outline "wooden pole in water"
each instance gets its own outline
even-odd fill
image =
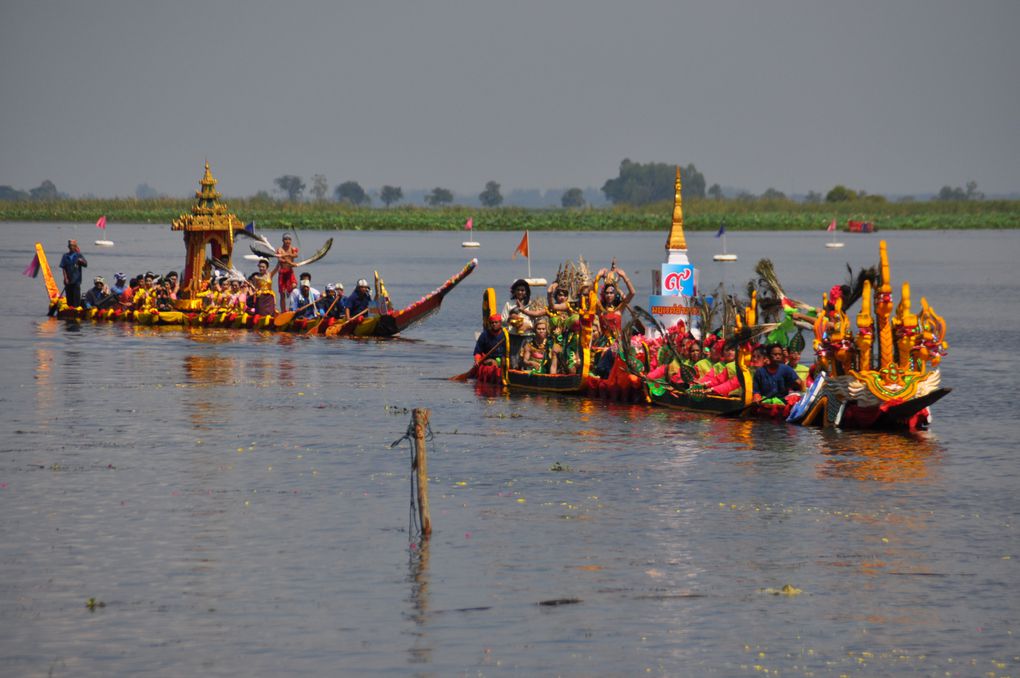
[[[415,467],[417,474],[417,496],[421,529],[423,538],[428,538],[432,532],[428,495],[427,462],[425,436],[429,421],[430,411],[426,408],[421,409],[415,408],[413,412],[413,417],[415,453]]]

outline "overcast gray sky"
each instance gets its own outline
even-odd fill
[[[227,0],[105,1],[1,0],[0,19],[0,183],[28,190],[47,178],[70,194],[131,195],[142,181],[165,193],[183,195],[193,191],[207,157],[226,195],[250,195],[283,174],[325,174],[331,187],[352,178],[368,189],[391,183],[409,189],[439,186],[475,194],[491,179],[504,189],[600,186],[617,173],[619,161],[694,163],[709,181],[759,192],[771,186],[786,192],[826,191],[838,182],[874,193],[919,193],[976,180],[985,194],[1020,191],[1020,1],[728,1],[561,0],[364,2]]]

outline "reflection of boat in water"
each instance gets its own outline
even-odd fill
[[[324,328],[318,318],[284,320],[274,314],[262,314],[240,310],[203,307],[204,288],[208,281],[206,259],[232,271],[231,258],[236,237],[251,237],[236,216],[227,212],[227,206],[219,201],[220,195],[214,188],[217,181],[212,176],[207,162],[192,211],[173,221],[172,229],[183,231],[186,248],[186,262],[177,301],[162,311],[150,306],[138,310],[119,307],[92,309],[68,306],[54,279],[41,244],[36,243],[36,251],[50,300],[49,315],[65,319],[132,322],[141,325],[199,327],[213,327],[310,332],[315,329],[327,336],[385,337],[396,335],[438,311],[444,297],[476,267],[477,259],[470,261],[457,273],[437,288],[404,308],[393,309],[381,278],[375,274],[375,300],[367,313],[346,323],[342,320],[328,319]],[[322,257],[329,248],[331,240],[312,258],[298,264],[309,263]]]

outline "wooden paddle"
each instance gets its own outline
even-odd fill
[[[366,308],[345,322],[332,325],[325,330],[325,335],[330,337],[339,335],[341,331],[356,319],[365,314],[369,309]]]
[[[324,325],[327,323],[330,313],[333,309],[338,301],[342,300],[342,295],[337,294],[334,300],[330,305],[320,322],[308,330],[306,334],[310,335],[315,333],[324,334],[328,328]]]
[[[292,321],[296,314],[312,306],[318,302],[312,302],[292,311],[283,312],[275,316],[274,321],[274,325],[279,328],[289,324]]]
[[[468,380],[476,375],[481,364],[497,349],[504,345],[504,341],[501,341],[500,343],[494,346],[467,372],[449,378],[450,381],[463,382]]]

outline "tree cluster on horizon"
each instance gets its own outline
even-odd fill
[[[625,159],[620,164],[617,176],[606,181],[600,189],[608,202],[614,205],[641,206],[664,201],[671,201],[673,197],[676,165],[665,163],[640,163]],[[798,200],[809,204],[854,202],[886,202],[886,197],[838,184],[823,195],[813,190],[802,196],[791,197],[771,186],[758,196],[743,190],[725,189],[715,182],[706,188],[705,176],[691,163],[681,169],[683,198],[733,199],[741,202]],[[336,202],[359,207],[371,206],[374,195],[386,207],[402,202],[407,197],[401,186],[385,185],[377,192],[368,193],[357,180],[347,180],[333,187],[332,197]],[[328,182],[324,174],[312,174],[310,189],[300,175],[284,174],[274,179],[275,192],[286,202],[301,202],[307,187],[312,201],[325,203],[330,195]],[[29,191],[18,190],[8,185],[0,185],[0,200],[10,201],[31,200],[53,200],[70,197],[58,191],[53,181],[47,180]],[[930,199],[941,201],[980,201],[986,198],[977,188],[977,182],[972,180],[963,187],[944,186]],[[457,200],[452,190],[437,186],[424,194],[414,193],[426,205],[436,207],[452,204]],[[499,182],[490,179],[476,198],[483,207],[494,208],[505,203]],[[585,192],[576,186],[563,191],[558,202],[564,208],[580,208],[586,206]],[[135,188],[135,199],[146,200],[167,197],[143,181]],[[260,190],[251,199],[270,202],[275,199],[268,191]],[[519,195],[528,191],[513,191]]]

